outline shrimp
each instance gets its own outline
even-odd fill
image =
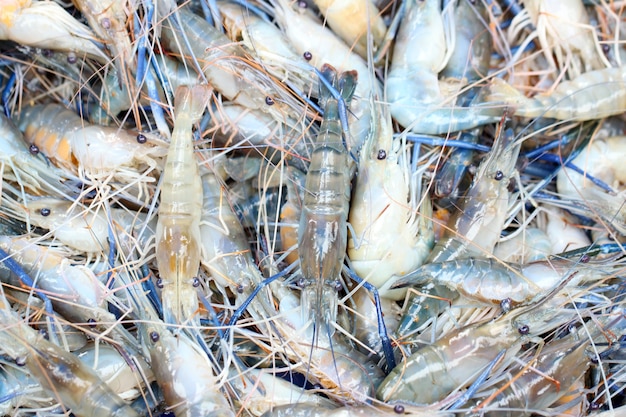
[[[324,109],[324,117],[313,153],[309,170],[306,177],[304,198],[298,233],[299,260],[305,287],[302,292],[303,302],[303,309],[314,322],[314,335],[318,330],[317,326],[323,323],[327,326],[335,321],[337,313],[337,294],[336,283],[340,276],[347,246],[347,221],[350,197],[350,181],[348,153],[343,144],[341,124],[338,113],[338,102],[320,82],[320,100]],[[356,86],[357,75],[355,71],[344,72],[338,75],[333,67],[326,65],[322,67],[322,74],[339,91],[346,103],[350,102]]]
[[[495,259],[467,258],[443,262],[430,263],[421,267],[416,271],[395,282],[392,288],[425,283],[431,281],[449,288],[458,292],[467,299],[474,300],[484,304],[499,304],[505,300],[511,305],[526,304],[531,304],[561,283],[575,267],[577,272],[573,279],[568,279],[567,286],[574,286],[583,281],[595,281],[610,277],[612,267],[601,262],[596,262],[592,264],[576,265],[570,260],[558,259],[532,262],[523,265],[507,264]]]
[[[376,52],[383,43],[387,29],[381,14],[372,0],[358,0],[346,1],[324,0],[314,0],[331,29],[352,48],[357,54],[366,59],[368,51],[368,42],[372,41],[372,52]]]
[[[106,416],[125,417],[140,417],[137,413],[127,404],[90,368],[74,355],[47,341],[41,334],[24,323],[12,312],[2,290],[0,288],[0,325],[3,330],[0,334],[0,341],[5,352],[15,360],[21,359],[32,376],[36,378],[43,387],[60,402],[64,410],[70,410],[78,417],[102,417]]]
[[[377,287],[381,296],[395,299],[404,298],[404,291],[390,291],[386,283],[393,275],[401,275],[419,267],[429,254],[434,244],[434,233],[432,225],[432,206],[429,197],[422,198],[419,194],[419,179],[407,174],[408,157],[400,140],[393,140],[389,113],[379,110],[387,115],[377,119],[382,123],[371,132],[370,137],[361,151],[359,161],[359,174],[356,179],[350,210],[349,221],[354,233],[348,243],[348,256],[355,271],[358,275]],[[386,235],[389,239],[380,238]]]
[[[622,173],[623,160],[621,156],[626,152],[625,137],[617,136],[601,140],[594,140],[571,162],[583,170],[585,174],[581,174],[567,167],[563,168],[557,175],[557,191],[566,204],[568,200],[581,202],[582,205],[590,207],[593,213],[603,221],[623,234],[626,234],[626,210],[624,203],[626,196],[626,172]],[[609,193],[590,181],[586,176],[587,174],[604,182],[616,192]]]
[[[162,186],[156,233],[157,244],[156,249],[157,266],[163,283],[162,297],[164,312],[164,318],[167,323],[181,323],[192,318],[199,306],[193,280],[199,270],[201,245],[200,230],[200,223],[202,204],[202,187],[198,165],[195,159],[193,149],[192,127],[201,117],[212,92],[207,86],[199,85],[192,87],[181,86],[176,93],[175,106],[175,122],[171,143],[162,177]]]
[[[339,70],[355,70],[358,74],[359,80],[350,107],[348,122],[351,137],[345,139],[349,151],[358,151],[368,138],[371,133],[371,126],[379,123],[372,119],[379,116],[372,107],[371,97],[382,97],[382,87],[365,61],[355,53],[331,31],[307,14],[294,11],[287,0],[271,0],[274,6],[275,18],[289,40],[298,53],[306,56],[313,67],[320,69],[326,62]]]
[[[183,8],[168,18],[162,27],[162,35],[161,40],[165,48],[171,51],[177,51],[182,48],[181,52],[190,57],[197,57],[208,82],[227,99],[251,109],[257,109],[270,114],[279,122],[284,122],[288,119],[298,120],[301,106],[284,88],[252,64],[246,51],[239,45],[233,42],[203,19]]]
[[[4,236],[0,238],[0,248],[13,257],[36,282],[36,286],[48,294],[54,295],[52,302],[56,310],[67,319],[77,323],[90,323],[94,322],[101,327],[110,326],[116,322],[115,316],[108,312],[106,304],[107,289],[88,268],[76,265],[72,265],[68,259],[55,254],[45,247],[34,244],[23,238],[12,238]],[[0,272],[1,279],[18,288],[26,286],[7,267],[1,267]]]
[[[573,312],[542,306],[539,311],[532,311],[533,308],[515,309],[495,320],[485,323],[473,324],[457,330],[429,345],[420,349],[393,370],[378,387],[377,398],[383,401],[401,400],[419,404],[428,404],[442,400],[455,389],[468,385],[502,350],[506,350],[506,356],[510,357],[519,351],[523,343],[533,336],[538,335],[558,326],[565,320],[574,316]]]
[[[574,78],[585,72],[610,67],[610,64],[604,55],[594,28],[590,23],[583,1],[579,0],[554,1],[548,0],[523,0],[524,7],[536,28],[536,35],[546,60],[554,70],[567,70],[569,77]],[[515,19],[523,18],[525,14],[523,13]]]
[[[305,404],[295,404],[293,405],[276,407],[272,410],[266,413],[261,417],[363,417],[367,416],[376,417],[390,417],[404,414],[405,406],[397,406],[392,409],[371,406],[351,407],[327,408]],[[453,414],[431,410],[426,411],[409,412],[409,416],[423,417],[430,416],[451,417]]]
[[[440,0],[428,0],[424,1],[410,0],[407,4],[407,11],[401,23],[394,48],[391,66],[386,81],[387,98],[390,104],[390,112],[394,119],[404,127],[416,133],[429,134],[440,134],[452,131],[465,130],[484,124],[496,122],[502,117],[502,109],[492,105],[461,107],[456,107],[454,99],[449,97],[459,89],[456,85],[451,92],[441,91],[446,85],[438,81],[438,74],[446,65],[446,42],[444,24],[440,9]],[[471,19],[473,24],[481,24],[479,19]],[[418,51],[413,46],[417,44],[422,44]],[[430,39],[425,44],[422,39]]]
[[[0,113],[0,136],[4,138],[0,142],[0,167],[2,171],[2,182],[9,181],[17,183],[23,188],[37,195],[44,193],[61,196],[68,192],[63,184],[66,179],[75,179],[75,177],[56,168],[49,166],[37,156],[38,148],[34,153],[29,150],[22,134],[5,115]]]
[[[89,28],[79,22],[55,2],[26,0],[3,0],[0,4],[0,39],[11,41],[36,48],[73,52],[79,56],[94,59],[101,63],[106,63],[110,60],[105,53],[97,47],[95,42],[97,38]]]
[[[586,72],[571,80],[562,82],[551,92],[536,95],[530,98],[526,97],[515,88],[499,78],[492,79],[485,97],[485,103],[503,103],[511,106],[511,112],[517,116],[531,118],[543,117],[566,121],[583,121],[599,119],[623,113],[626,108],[626,65],[615,68],[607,68]]]
[[[604,334],[620,335],[624,333],[624,318],[622,310],[607,316],[599,317],[600,324],[606,324],[604,329],[597,327],[589,322],[594,327],[589,330],[588,325],[580,329],[577,333],[551,343],[542,350],[536,363],[530,368],[517,366],[509,373],[518,373],[511,381],[510,385],[498,395],[492,405],[496,410],[491,411],[489,404],[479,404],[479,408],[483,408],[488,415],[507,416],[531,415],[531,410],[541,410],[545,409],[567,394],[569,390],[578,380],[582,379],[592,360],[588,351],[587,347]],[[516,410],[511,412],[501,411],[496,409],[507,409]],[[578,395],[578,399],[582,400],[582,396]],[[606,323],[610,318],[612,322]],[[618,326],[617,330],[612,326]]]

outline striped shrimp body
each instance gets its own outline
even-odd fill
[[[143,167],[158,168],[158,159],[165,155],[166,149],[157,140],[149,138],[150,135],[134,133],[116,128],[90,125],[73,112],[57,104],[49,104],[25,107],[19,115],[18,124],[27,142],[34,145],[56,165],[72,173],[84,172],[89,177],[109,177],[112,170],[118,180],[135,180],[143,175],[138,171]],[[149,181],[144,177],[143,181]]]
[[[201,117],[210,97],[211,91],[207,86],[198,85],[191,88],[184,86],[177,89],[175,103],[175,122],[171,142],[162,176],[162,185],[156,233],[157,244],[156,249],[157,266],[163,283],[162,296],[165,321],[169,323],[181,323],[192,318],[198,307],[197,295],[193,283],[200,265],[200,224],[202,204],[202,186],[197,162],[194,155],[193,146],[192,127]]]
[[[434,244],[434,234],[432,226],[432,206],[428,197],[422,199],[419,193],[419,179],[407,173],[408,157],[405,150],[399,149],[402,145],[400,140],[393,140],[389,114],[382,109],[378,109],[388,117],[379,117],[380,125],[373,129],[360,154],[358,171],[351,203],[349,221],[354,234],[348,242],[348,255],[357,274],[379,288],[381,296],[395,299],[404,298],[405,291],[390,291],[387,286],[388,280],[395,275],[402,275],[419,267],[429,254]]]
[[[512,111],[516,116],[532,118],[542,117],[568,121],[583,121],[599,119],[623,113],[626,108],[626,65],[615,68],[606,68],[587,72],[571,80],[561,82],[551,93],[539,94],[529,98],[503,80],[497,78],[493,80],[485,99],[486,103],[503,103],[512,107]]]
[[[3,293],[1,293],[0,302],[0,326],[3,330],[0,334],[0,342],[5,353],[15,360],[22,360],[29,371],[52,396],[59,401],[65,410],[70,410],[78,417],[140,417],[137,413],[127,404],[90,368],[74,355],[49,342],[38,332],[30,327],[13,314]]]
[[[577,274],[567,282],[566,286],[574,286],[581,282],[596,281],[610,276],[611,266],[596,262],[592,264],[576,265],[570,260],[561,260],[557,259],[533,262],[524,265],[508,264],[493,259],[473,258],[468,258],[442,262],[437,262],[424,265],[415,272],[404,277],[394,283],[394,287],[402,287],[433,282],[447,287],[460,293],[465,298],[489,305],[493,303],[497,305],[506,300],[512,305],[525,304],[531,304],[557,286],[576,268]]]
[[[387,98],[390,104],[390,112],[394,119],[404,127],[416,133],[429,134],[443,134],[451,131],[466,130],[484,124],[496,122],[501,118],[502,109],[492,106],[455,107],[455,100],[450,97],[455,91],[445,92],[446,83],[439,83],[438,74],[446,66],[446,50],[449,46],[445,36],[444,22],[440,8],[440,0],[428,0],[424,1],[410,0],[407,4],[407,10],[400,26],[393,52],[393,58],[386,82]],[[465,20],[475,24],[482,24],[479,19],[473,19],[469,16]],[[421,44],[420,48],[415,48],[415,44]],[[469,8],[465,7],[471,13],[475,13]],[[430,42],[422,42],[426,38]],[[454,89],[458,90],[458,85]]]
[[[626,151],[626,136],[615,136],[602,140],[593,140],[587,146],[572,162],[586,174],[580,174],[569,168],[564,168],[557,174],[557,189],[562,199],[566,200],[580,201],[583,206],[590,206],[594,212],[605,222],[616,229],[622,234],[626,234],[626,210],[623,205],[626,197],[626,171],[622,172],[624,162],[622,157]],[[587,174],[602,181],[613,189],[616,193],[609,193],[595,184],[588,178]]]
[[[300,265],[305,287],[303,291],[303,311],[308,313],[316,327],[323,323],[327,325],[335,321],[337,313],[337,294],[336,283],[340,276],[346,251],[347,241],[347,220],[350,196],[349,156],[342,139],[342,130],[338,112],[338,102],[320,82],[320,99],[324,109],[324,116],[305,182],[305,192],[298,234],[298,241]],[[322,68],[323,76],[328,79],[341,94],[346,103],[349,103],[356,87],[357,75],[355,71],[344,72],[338,75],[333,67],[327,65]]]
[[[48,166],[40,157],[30,152],[22,134],[4,114],[0,114],[0,136],[4,140],[0,140],[0,165],[2,172],[3,182],[9,180],[16,183],[33,194],[38,195],[45,193],[58,196],[63,195],[64,191],[62,183],[63,179],[73,179],[73,176],[55,167]]]
[[[553,328],[573,317],[575,313],[551,307],[552,301],[534,312],[531,308],[515,309],[495,320],[485,323],[473,324],[455,331],[420,349],[395,368],[378,387],[377,398],[385,402],[397,400],[421,404],[430,404],[442,400],[454,390],[469,385],[472,381],[501,351],[506,350],[505,358],[517,354],[524,342]]]
[[[104,64],[110,60],[96,45],[96,37],[92,31],[73,17],[58,4],[54,2],[26,0],[3,0],[0,12],[0,39],[12,41],[24,45],[36,48],[73,52],[82,57],[92,58]]]

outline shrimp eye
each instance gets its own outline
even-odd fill
[[[78,60],[76,54],[73,52],[69,52],[66,59],[69,64],[75,64],[77,61]]]
[[[399,404],[398,404],[394,406],[394,412],[397,414],[403,414],[405,411],[405,407],[403,405]]]
[[[592,411],[599,410],[601,408],[601,404],[598,402],[594,402],[596,401],[589,403],[589,410]]]
[[[529,326],[525,325],[521,325],[518,329],[518,331],[521,335],[525,335],[529,334],[530,330]]]
[[[588,263],[590,260],[590,256],[587,254],[585,254],[581,256],[580,261],[582,263]]]
[[[321,384],[317,383],[313,385],[313,389],[316,390],[321,390],[323,388]]]
[[[54,52],[52,50],[48,49],[43,49],[42,52],[43,56],[48,58],[52,56],[53,56]]]
[[[610,45],[606,44],[603,44],[602,47],[603,52],[606,54],[608,54],[609,53],[611,48],[610,49]]]
[[[501,301],[500,306],[503,311],[505,313],[511,310],[512,305],[512,301],[510,298],[506,298]]]
[[[51,214],[51,210],[48,208],[43,208],[40,210],[40,214],[45,217],[49,216]]]
[[[504,175],[502,171],[497,171],[495,174],[494,179],[497,181],[499,181],[503,179],[504,177]]]
[[[308,51],[305,51],[303,54],[304,59],[308,61],[310,61],[312,58],[312,53]]]
[[[338,292],[342,289],[342,285],[341,284],[337,279],[334,283],[334,287],[337,292]]]
[[[19,357],[15,359],[15,364],[20,367],[22,367],[26,365],[26,358],[24,357]]]
[[[87,320],[87,322],[91,328],[95,328],[97,324],[96,325],[96,320],[92,318],[91,318]]]
[[[377,159],[379,160],[385,160],[387,155],[385,150],[383,149],[379,149],[381,150],[378,150]]]
[[[269,96],[268,95],[265,99],[265,103],[269,106],[271,106],[275,104],[275,101]]]
[[[156,343],[157,342],[160,340],[160,336],[158,332],[154,331],[151,331],[149,335],[152,342]]]
[[[308,8],[308,4],[304,1],[299,1],[298,3],[298,7],[304,9]]]
[[[29,146],[29,152],[33,155],[37,155],[40,151],[40,149],[35,145],[33,144]]]
[[[147,137],[141,133],[137,135],[136,139],[138,143],[143,144],[147,142]]]
[[[194,288],[196,288],[200,286],[200,281],[198,277],[194,277],[193,280],[192,284]]]
[[[242,284],[238,284],[236,288],[237,293],[241,294],[243,293],[245,288],[244,287]]]
[[[161,289],[164,287],[163,282],[161,278],[158,278],[156,282],[156,286]]]
[[[105,29],[107,30],[111,28],[111,23],[110,19],[105,17],[100,22],[101,26]]]
[[[49,335],[47,331],[48,330],[43,329],[39,329],[39,333],[45,340],[49,340]]]

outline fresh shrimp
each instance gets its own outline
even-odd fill
[[[155,229],[154,220],[149,220],[145,214],[140,212],[129,212],[123,209],[110,209],[110,219],[103,208],[95,207],[84,207],[80,203],[54,198],[45,197],[28,201],[25,206],[28,212],[25,220],[38,227],[48,229],[55,239],[75,250],[86,253],[105,253],[109,248],[109,231],[113,230],[119,236],[115,244],[122,245],[124,249],[129,250],[134,243],[130,235],[147,224],[149,232]],[[147,246],[148,241],[154,233],[147,233],[141,238],[141,243]]]
[[[321,325],[329,326],[335,321],[337,313],[337,294],[336,283],[340,276],[346,251],[347,239],[347,221],[350,198],[349,156],[342,139],[342,129],[338,111],[338,103],[329,90],[320,83],[320,100],[324,109],[324,117],[313,153],[309,170],[306,177],[304,198],[298,233],[298,242],[300,265],[305,287],[302,292],[303,302],[303,309],[314,323],[314,334],[317,335]],[[322,67],[322,74],[341,94],[346,103],[350,102],[356,86],[357,76],[355,71],[344,72],[338,75],[333,67],[326,65]]]
[[[278,79],[290,86],[294,86],[300,91],[306,93],[317,93],[317,79],[311,69],[305,70],[309,65],[306,59],[295,51],[284,34],[274,25],[268,21],[261,18],[239,4],[228,2],[219,2],[218,5],[224,21],[224,25],[230,38],[234,41],[241,42],[252,55],[256,56],[259,63]]]
[[[332,30],[362,57],[366,59],[368,51],[368,44],[371,39],[372,45],[372,52],[376,52],[383,43],[387,29],[380,12],[372,0],[359,0],[345,1],[323,0],[314,0],[320,11],[324,16],[325,20]]]
[[[0,167],[2,171],[2,182],[9,180],[18,184],[25,189],[36,195],[47,193],[52,195],[61,196],[68,192],[62,184],[65,179],[75,179],[73,175],[66,173],[55,167],[48,166],[41,158],[37,156],[38,149],[34,153],[29,150],[22,134],[5,115],[0,113],[0,135],[3,139],[0,143]]]
[[[594,28],[590,23],[588,14],[582,0],[523,0],[524,11],[514,19],[523,19],[527,12],[535,27],[536,34],[530,34],[537,37],[545,58],[553,70],[566,70],[570,78],[574,78],[585,72],[610,67],[610,64],[604,55]]]
[[[590,207],[593,214],[599,217],[604,222],[624,234],[626,233],[626,210],[624,203],[626,192],[626,172],[622,173],[623,161],[622,157],[626,151],[625,137],[617,136],[601,140],[594,140],[571,162],[585,172],[581,174],[565,166],[557,175],[557,191],[566,205],[568,200],[580,202],[584,206]],[[587,178],[587,174],[602,181],[614,190],[614,193],[607,192]]]
[[[438,262],[454,259],[462,256],[483,255],[492,253],[496,243],[499,239],[505,221],[509,203],[508,192],[509,180],[513,175],[520,148],[520,143],[514,139],[513,131],[509,129],[503,132],[499,132],[491,150],[484,161],[480,165],[469,190],[461,200],[459,209],[450,220],[443,236],[437,243],[426,262]]]
[[[180,52],[189,57],[197,59],[206,78],[211,85],[227,99],[251,109],[257,109],[268,113],[278,121],[283,122],[288,118],[299,120],[301,105],[279,84],[271,77],[255,66],[246,52],[241,46],[233,42],[202,18],[183,8],[168,18],[162,27],[162,35],[161,40],[165,48],[171,51]]]
[[[13,41],[30,47],[70,52],[96,60],[103,64],[109,61],[107,55],[97,47],[95,42],[97,38],[89,28],[79,22],[55,2],[26,0],[3,0],[0,4],[0,39]]]
[[[430,263],[422,266],[415,272],[403,277],[394,283],[392,288],[431,282],[446,286],[451,289],[458,292],[467,299],[474,300],[487,305],[492,304],[498,305],[506,300],[510,305],[531,304],[557,286],[566,278],[568,286],[575,286],[581,282],[596,281],[609,277],[612,267],[601,262],[596,262],[577,265],[570,260],[561,260],[557,259],[532,262],[521,265],[505,263],[491,258],[466,258],[442,262]],[[577,272],[573,279],[568,279],[568,275],[574,268]]]
[[[127,417],[140,417],[137,413],[127,404],[90,368],[74,355],[49,342],[38,332],[27,325],[10,311],[10,305],[1,291],[0,304],[0,325],[3,330],[0,334],[0,340],[4,351],[15,360],[21,359],[32,376],[36,378],[45,389],[58,400],[66,411],[70,410],[78,417],[102,417],[106,416]]]
[[[382,297],[404,298],[404,291],[388,291],[387,282],[393,275],[402,275],[420,266],[430,253],[434,244],[434,233],[432,225],[432,206],[428,196],[423,197],[419,192],[421,186],[419,178],[406,172],[409,168],[407,151],[403,147],[403,140],[393,138],[389,113],[383,108],[379,108],[380,113],[387,115],[376,118],[380,125],[374,127],[360,154],[358,172],[350,208],[349,222],[352,228],[353,234],[348,242],[348,255],[354,269],[358,275],[377,287]],[[380,239],[387,235],[390,239]]]
[[[503,103],[511,106],[511,112],[516,116],[532,118],[543,117],[566,121],[583,121],[599,119],[623,113],[626,108],[626,65],[615,68],[608,68],[587,72],[571,80],[561,82],[553,91],[536,95],[530,98],[525,96],[515,88],[499,78],[493,79],[485,98],[485,103]]]
[[[383,97],[381,85],[366,62],[356,54],[340,39],[329,29],[305,13],[301,13],[293,10],[291,4],[286,0],[270,0],[274,6],[275,18],[289,40],[298,53],[306,56],[313,67],[320,69],[326,62],[339,70],[355,70],[358,74],[359,80],[352,101],[348,118],[350,137],[345,139],[349,150],[355,154],[371,134],[371,125],[378,123],[372,119],[379,116],[371,105],[371,97],[378,98]]]
[[[433,416],[446,417],[451,417],[452,414],[433,410],[421,411],[415,411],[409,410],[403,406],[397,406],[393,408],[387,407],[362,406],[358,407],[349,406],[336,408],[329,408],[298,403],[296,404],[276,407],[264,414],[262,417],[367,417],[394,417],[398,415],[404,415],[406,410],[410,416],[421,417]]]
[[[105,328],[116,323],[115,316],[108,312],[106,304],[107,289],[88,268],[76,265],[71,265],[69,259],[55,254],[51,250],[28,241],[22,238],[0,237],[0,248],[14,258],[36,282],[37,287],[51,296],[54,307],[61,315],[75,323],[94,323]],[[3,280],[18,288],[24,287],[24,283],[9,270],[3,266],[0,270],[0,275]]]
[[[200,223],[202,204],[202,186],[197,162],[194,156],[192,130],[193,124],[198,122],[202,115],[212,92],[207,86],[199,85],[192,87],[182,86],[176,91],[174,129],[171,142],[162,176],[162,185],[156,233],[157,244],[156,249],[157,266],[163,285],[162,296],[164,312],[164,318],[167,323],[182,323],[192,318],[199,306],[193,282],[200,265],[201,240],[200,235]]]
[[[134,60],[135,56],[131,42],[130,36],[127,30],[127,22],[128,16],[134,13],[139,4],[129,1],[105,0],[73,0],[74,5],[79,9],[88,22],[90,26],[110,51],[116,66],[117,71],[122,77],[121,81],[129,86],[134,85],[128,77],[135,68],[135,64]]]
[[[446,50],[448,46],[445,35],[444,23],[440,9],[440,0],[428,0],[424,1],[410,0],[407,4],[407,11],[401,23],[394,48],[391,66],[386,81],[387,98],[390,104],[390,112],[394,119],[404,127],[416,133],[429,134],[440,134],[452,131],[465,130],[484,124],[496,122],[502,117],[503,109],[489,105],[482,106],[456,107],[453,96],[460,89],[460,85],[451,85],[451,91],[442,91],[446,84],[438,81],[438,73],[446,66],[447,60]],[[473,24],[482,24],[480,20],[467,15]],[[469,13],[475,13],[471,7],[466,7]],[[417,44],[422,46],[416,50],[413,46]],[[430,41],[423,42],[424,38]]]
[[[598,317],[598,323],[590,322],[573,334],[551,343],[541,351],[536,363],[532,364],[532,368],[521,364],[508,372],[510,380],[495,398],[493,402],[478,405],[479,409],[489,415],[497,416],[530,415],[533,410],[542,410],[549,407],[562,397],[568,394],[569,389],[579,380],[583,377],[592,360],[588,346],[599,341],[599,337],[610,334],[618,336],[624,334],[624,313],[617,307],[617,311],[605,316]],[[512,411],[502,411],[498,409],[506,409]],[[578,394],[579,399],[584,398]]]
[[[164,156],[166,149],[158,140],[145,133],[135,133],[110,127],[89,125],[73,112],[57,104],[23,107],[18,119],[18,126],[24,132],[26,141],[36,146],[55,164],[72,172],[83,170],[91,175],[114,169],[132,168],[144,165],[154,168],[159,167],[156,158]]]
[[[229,204],[228,198],[219,178],[212,171],[202,175],[203,202],[200,226],[201,258],[201,263],[209,272],[220,288],[230,288],[232,292],[236,294],[237,301],[241,302],[250,296],[251,292],[262,283],[263,278],[252,257],[247,238],[239,220]],[[261,320],[268,314],[272,313],[274,309],[266,295],[262,293],[257,296],[256,300],[262,299],[260,307],[258,302],[251,304],[247,310],[255,320]]]
[[[495,320],[485,323],[474,324],[457,330],[431,344],[420,349],[395,368],[378,387],[377,398],[383,401],[401,400],[419,404],[429,404],[442,400],[454,390],[470,384],[473,378],[497,356],[501,351],[506,350],[506,357],[514,356],[521,348],[522,344],[533,336],[539,335],[560,325],[563,321],[573,317],[575,313],[546,306],[541,306],[539,311],[532,311],[536,306],[528,308],[515,309]]]

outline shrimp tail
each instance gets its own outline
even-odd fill
[[[323,82],[320,82],[319,87],[319,100],[322,108],[326,108],[327,101],[333,98],[339,99],[335,94],[336,92],[340,95],[344,102],[349,103],[351,100],[356,88],[358,76],[357,71],[345,71],[338,75],[336,70],[331,64],[324,64],[320,71],[323,76],[336,91],[334,91]],[[328,114],[324,116],[328,119]]]
[[[179,87],[176,91],[175,96],[175,119],[183,115],[190,118],[192,123],[196,123],[202,116],[204,110],[212,94],[212,89],[201,86],[196,87],[184,85]]]

